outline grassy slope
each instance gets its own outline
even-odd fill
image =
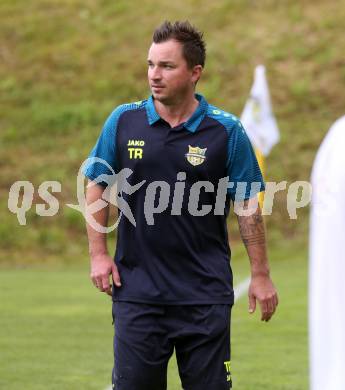
[[[260,62],[266,65],[275,110],[282,135],[281,141],[269,158],[268,180],[307,180],[316,149],[330,124],[343,113],[345,70],[343,57],[345,42],[342,38],[345,2],[309,1],[212,1],[143,1],[138,3],[125,1],[38,0],[29,2],[3,0],[0,5],[2,43],[0,49],[0,82],[2,114],[0,120],[0,168],[0,262],[54,261],[63,258],[67,263],[86,256],[83,222],[78,214],[63,205],[76,200],[75,177],[81,162],[87,155],[95,140],[105,118],[116,104],[139,99],[148,95],[145,59],[153,28],[164,19],[189,19],[203,30],[208,44],[208,58],[205,74],[199,89],[213,103],[240,115],[251,85],[254,66]],[[8,187],[16,180],[31,180],[36,188],[44,180],[58,180],[62,182],[61,205],[58,215],[50,218],[37,217],[33,208],[28,214],[28,227],[20,227],[14,215],[7,210]],[[285,204],[286,198],[282,193],[277,199],[273,215],[266,220],[272,231],[272,240],[301,237],[306,231],[306,210],[300,213],[302,217],[297,222],[288,220]]]
[[[1,321],[0,344],[0,387],[9,390],[21,390],[24,383],[27,390],[80,390],[102,390],[109,384],[112,361],[112,345],[111,302],[106,296],[97,292],[89,282],[87,272],[79,267],[68,267],[64,266],[16,270],[12,268],[2,269],[0,276],[0,303]],[[260,323],[258,312],[251,317],[247,311],[247,300],[244,296],[235,306],[232,315],[232,372],[235,389],[246,390],[307,390],[307,378],[306,263],[305,252],[285,249],[283,253],[279,250],[272,252],[272,257],[276,259],[273,265],[273,275],[280,292],[280,305],[276,314],[270,323]],[[248,274],[248,265],[241,248],[235,247],[235,259],[233,263],[237,283]],[[175,358],[169,363],[168,390],[180,390]]]

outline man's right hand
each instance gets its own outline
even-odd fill
[[[100,255],[94,256],[91,259],[91,270],[90,277],[93,284],[102,292],[106,292],[110,297],[112,294],[112,287],[109,281],[109,276],[112,275],[112,279],[114,283],[117,287],[121,287],[121,282],[118,270],[112,258],[107,254]]]

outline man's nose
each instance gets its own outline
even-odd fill
[[[150,72],[150,76],[152,80],[162,79],[161,78],[161,71],[158,66],[155,66],[151,68]]]

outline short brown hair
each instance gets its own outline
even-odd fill
[[[199,31],[187,21],[177,21],[172,24],[171,22],[165,21],[153,32],[153,43],[159,43],[167,41],[171,39],[175,40],[181,43],[183,47],[183,55],[187,63],[189,68],[193,68],[196,65],[200,65],[204,68],[206,56],[206,46],[203,37],[203,33]]]

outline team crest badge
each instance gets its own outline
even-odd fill
[[[189,149],[188,153],[185,154],[185,156],[188,162],[194,166],[200,165],[201,164],[205,161],[206,157],[205,155],[207,150],[207,148],[201,149],[203,148],[195,147],[189,145]]]

